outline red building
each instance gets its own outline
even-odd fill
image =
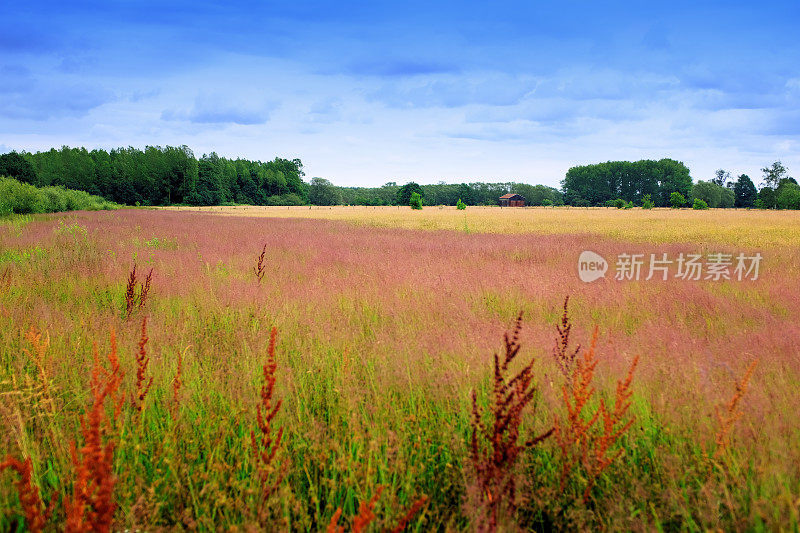
[[[518,194],[509,193],[509,194],[504,195],[499,198],[499,205],[503,207],[521,207],[525,206],[525,198]]]

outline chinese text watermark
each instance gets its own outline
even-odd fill
[[[647,254],[641,253],[619,253],[616,258],[613,279],[619,281],[662,280],[675,279],[687,281],[717,281],[726,280],[743,281],[747,280],[754,281],[758,279],[762,257],[761,253],[709,253],[705,254],[681,253],[671,255],[664,252]],[[605,277],[610,265],[603,256],[591,251],[585,251],[580,254],[578,261],[578,277],[585,282],[591,282]]]

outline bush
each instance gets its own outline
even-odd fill
[[[692,208],[696,210],[704,210],[709,209],[709,207],[707,203],[703,200],[698,198],[695,198]]]
[[[625,200],[618,198],[619,199],[611,200],[607,200],[604,204],[605,207],[614,207],[618,209],[620,209],[624,208],[626,204]]]
[[[466,208],[466,203],[465,205],[459,197],[456,206],[458,210],[465,210]]]
[[[409,200],[409,204],[412,209],[418,210],[422,210],[422,198],[420,194],[416,192],[412,192]]]
[[[545,198],[542,202],[542,206],[549,207],[554,205],[552,201],[549,198]]]
[[[676,192],[671,193],[670,198],[670,203],[673,208],[678,208],[682,207],[686,204],[686,200],[684,196],[680,193],[676,191]]]
[[[654,205],[651,194],[647,194],[643,196],[642,208],[645,209],[653,209]]]
[[[623,205],[622,209],[631,209],[635,207],[634,203],[632,201],[627,203],[623,201]]]
[[[101,197],[92,195],[85,192],[66,189],[60,186],[54,186],[38,188],[9,177],[0,177],[0,215],[46,213],[79,210],[104,210],[118,208],[116,204],[107,201]]]

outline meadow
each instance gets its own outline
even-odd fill
[[[800,523],[800,219],[788,212],[725,210],[498,209],[298,208],[214,207],[38,215],[0,220],[0,463],[0,532],[33,529],[249,530],[416,531],[598,529],[643,531],[798,530]],[[760,253],[763,258],[758,280],[579,281],[576,260],[583,249],[611,258],[623,253]]]

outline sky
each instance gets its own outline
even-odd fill
[[[214,151],[223,156],[265,160],[281,157],[302,159],[307,176],[321,176],[339,185],[377,186],[387,182],[519,181],[557,186],[571,166],[604,161],[673,158],[687,163],[695,180],[711,178],[718,167],[761,181],[761,168],[778,159],[800,178],[800,1],[612,1],[602,2],[469,1],[207,2],[102,1],[8,2],[0,19],[0,150],[45,150],[63,145],[110,149],[118,146],[187,145],[199,156]]]

